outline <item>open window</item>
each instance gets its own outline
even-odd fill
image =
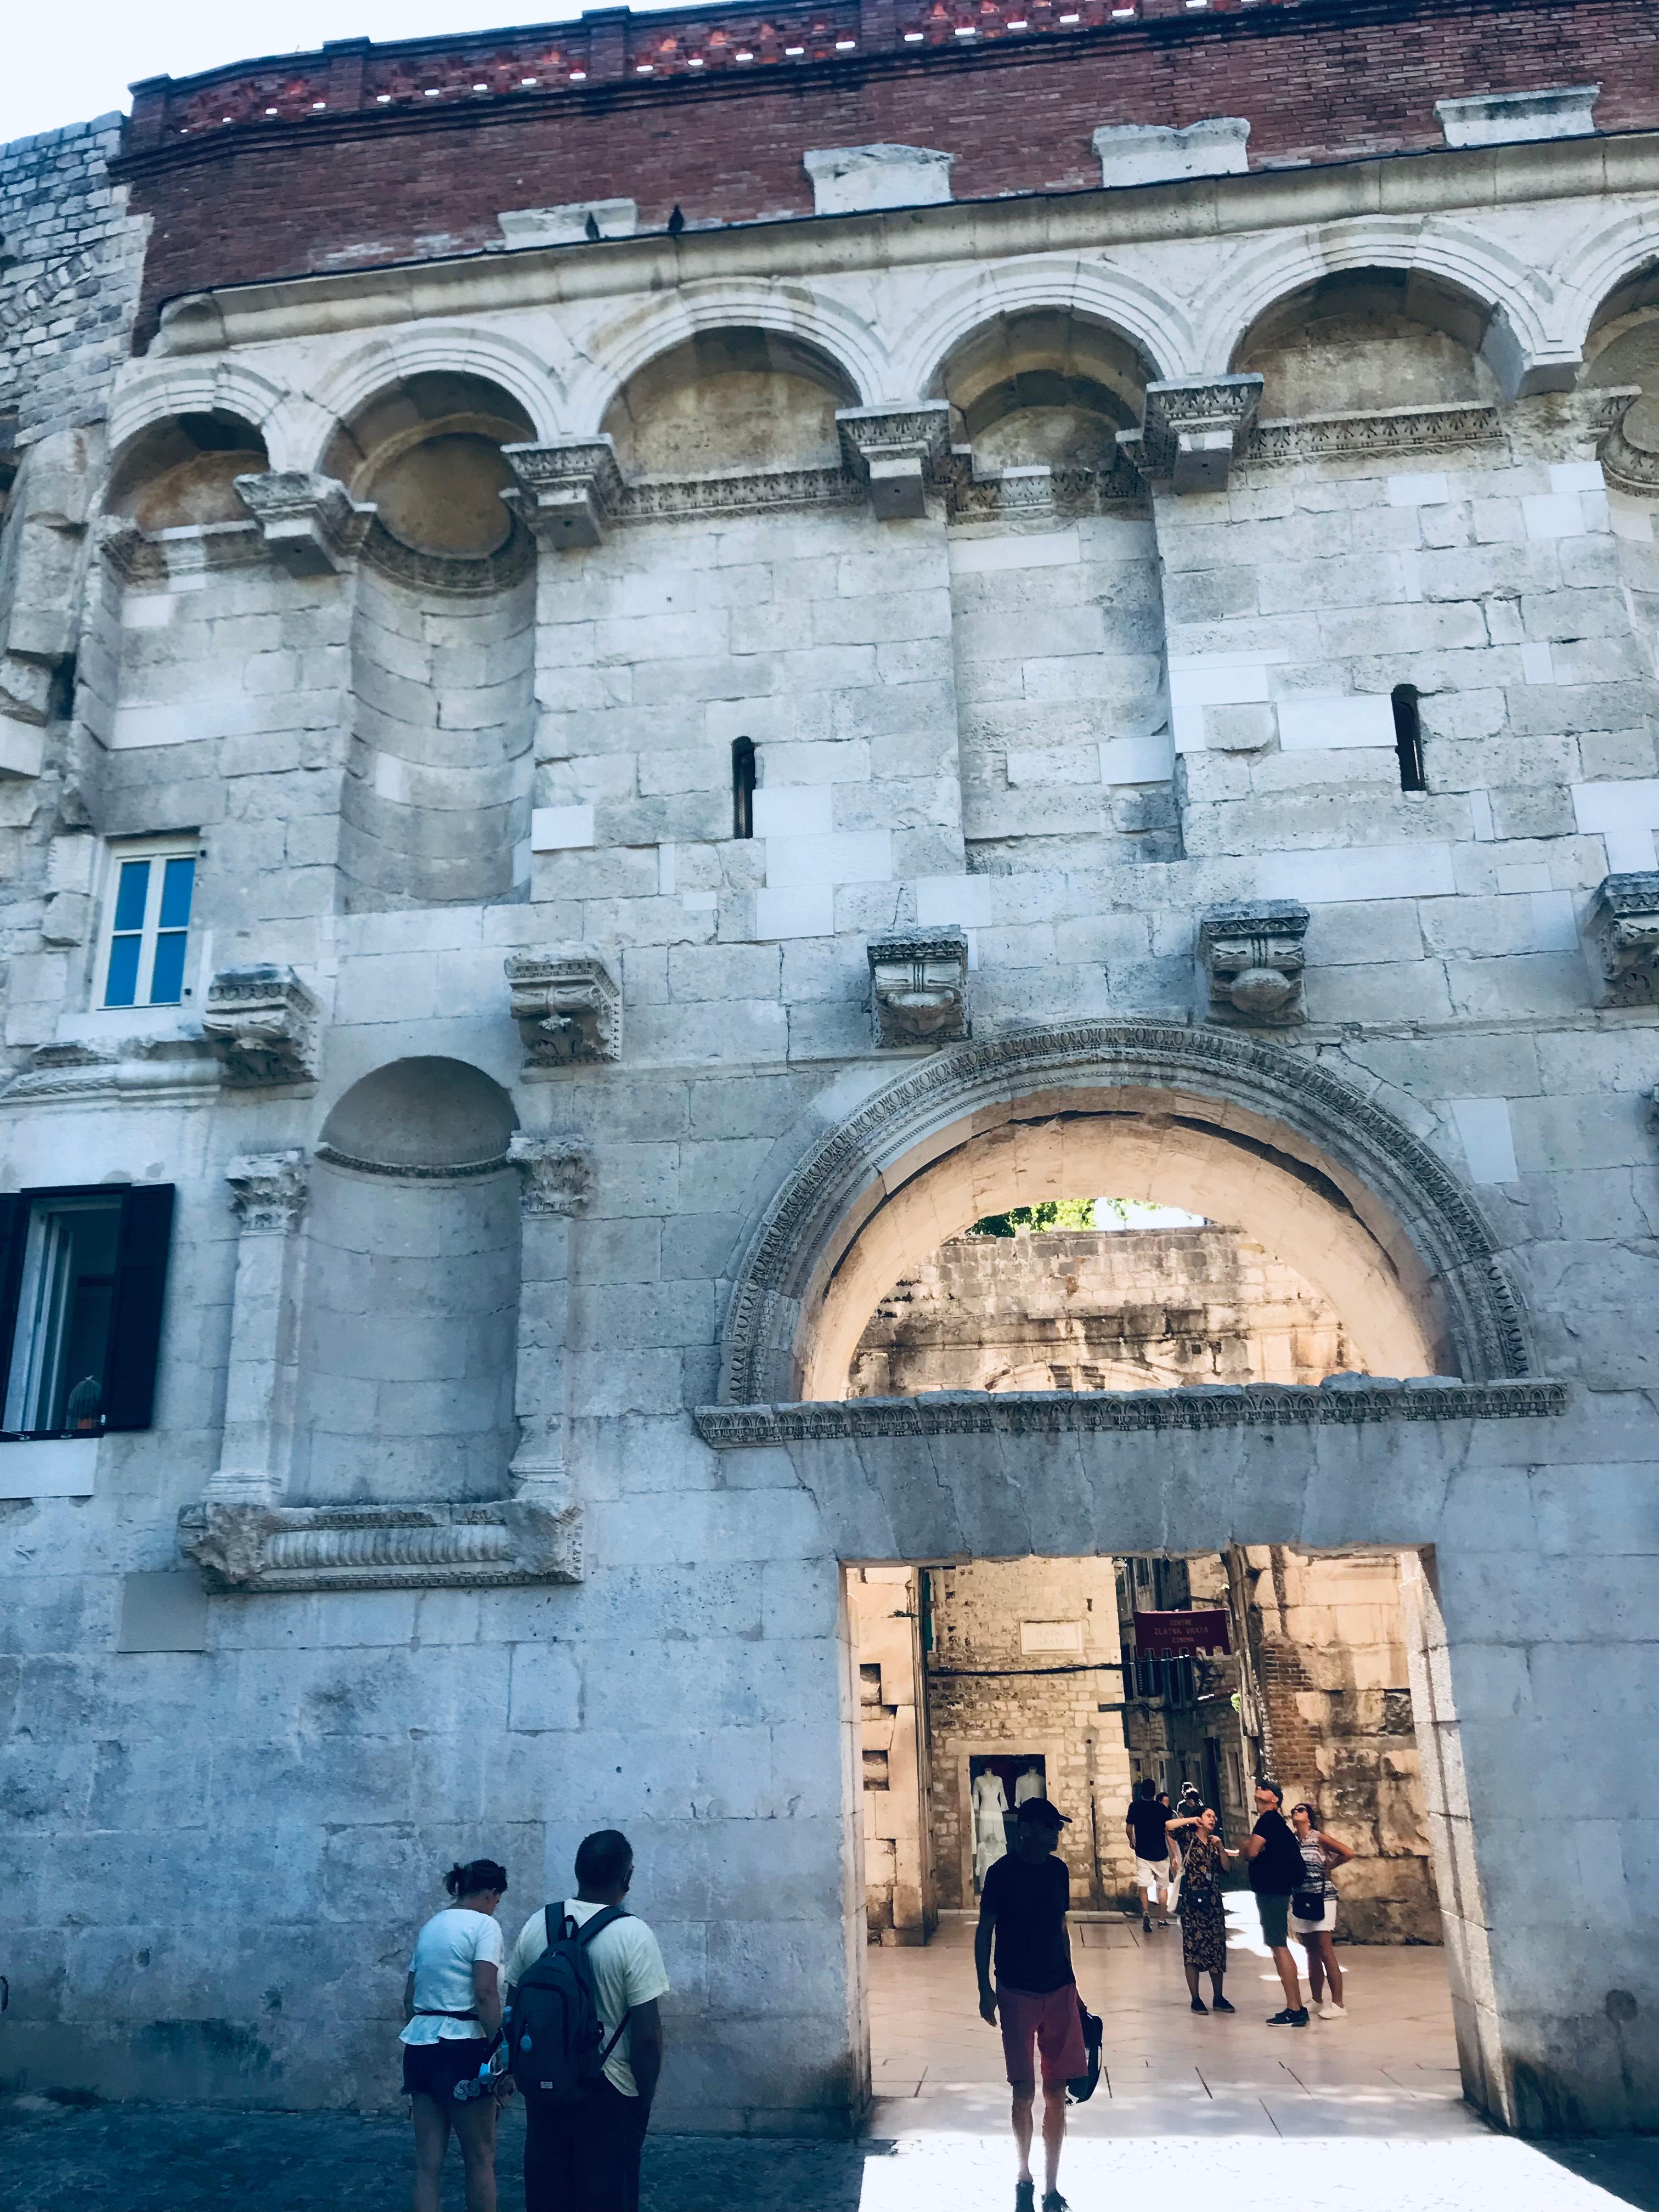
[[[75,1437],[148,1428],[151,1422],[174,1192],[172,1185],[41,1188],[0,1196],[0,1353],[5,1365],[5,1395],[0,1435],[4,1440]]]

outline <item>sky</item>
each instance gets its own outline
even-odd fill
[[[0,72],[0,144],[129,106],[126,86],[135,79],[164,74],[184,76],[245,58],[317,48],[327,39],[362,36],[385,40],[568,18],[580,13],[580,0],[538,6],[531,0],[250,0],[229,9],[220,0],[13,0],[4,19],[5,66]]]

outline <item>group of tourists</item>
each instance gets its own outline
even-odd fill
[[[1256,1821],[1250,1835],[1235,1852],[1220,1839],[1218,1813],[1188,1784],[1174,1808],[1150,1778],[1138,1784],[1126,1817],[1126,1833],[1135,1852],[1144,1932],[1168,1924],[1171,1911],[1180,1912],[1185,1974],[1194,2014],[1233,2014],[1225,1995],[1226,1924],[1221,1877],[1229,1863],[1243,1859],[1285,2000],[1267,2024],[1305,2028],[1310,2023],[1289,1939],[1292,1931],[1305,1948],[1310,1996],[1322,2020],[1345,2020],[1343,1978],[1334,1954],[1335,1895],[1330,1875],[1354,1852],[1321,1827],[1316,1808],[1301,1802],[1285,1821],[1280,1787],[1263,1778],[1255,1788]],[[1098,2069],[1099,2027],[1078,1994],[1066,1923],[1071,1875],[1057,1849],[1067,1819],[1044,1796],[1030,1796],[1017,1808],[1014,1850],[988,1866],[983,1882],[975,1949],[981,2014],[1001,2031],[1018,2164],[1015,2212],[1036,2212],[1036,2185],[1031,2166],[1037,2078],[1042,2083],[1043,2212],[1068,2212],[1057,2180],[1069,2098],[1091,2094]],[[1210,2004],[1200,1994],[1200,1975],[1211,1981]]]

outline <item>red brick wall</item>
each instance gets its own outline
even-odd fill
[[[163,136],[163,121],[196,83],[140,88],[121,174],[131,181],[133,210],[154,216],[139,342],[167,297],[225,283],[465,251],[498,237],[498,210],[614,196],[637,199],[642,228],[660,227],[677,202],[692,224],[811,213],[812,195],[800,161],[805,149],[891,140],[954,152],[954,193],[962,199],[1097,185],[1089,137],[1102,123],[1147,122],[1179,125],[1218,113],[1249,117],[1252,166],[1291,164],[1440,145],[1434,100],[1469,93],[1601,82],[1600,127],[1613,130],[1659,125],[1659,19],[1650,0],[1310,0],[1193,14],[1175,0],[1144,0],[1141,20],[973,45],[889,46],[792,66],[568,86],[551,91],[310,115],[307,84],[288,103],[295,120],[253,121],[202,137]]]

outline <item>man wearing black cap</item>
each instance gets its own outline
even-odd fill
[[[1020,2160],[1015,2212],[1035,2212],[1035,2188],[1030,2161],[1033,2137],[1036,2057],[1040,2057],[1044,2096],[1042,2130],[1046,2170],[1042,2212],[1068,2212],[1057,2185],[1059,2159],[1066,2132],[1066,2082],[1087,2073],[1088,2064],[1066,1923],[1070,1893],[1070,1871],[1056,1853],[1060,1827],[1069,1823],[1045,1796],[1032,1796],[1018,1806],[1013,1850],[991,1865],[984,1879],[975,1949],[982,2019],[1000,2027],[1012,2095],[1012,2128]],[[995,1946],[995,1984],[992,1979],[993,1938]]]

